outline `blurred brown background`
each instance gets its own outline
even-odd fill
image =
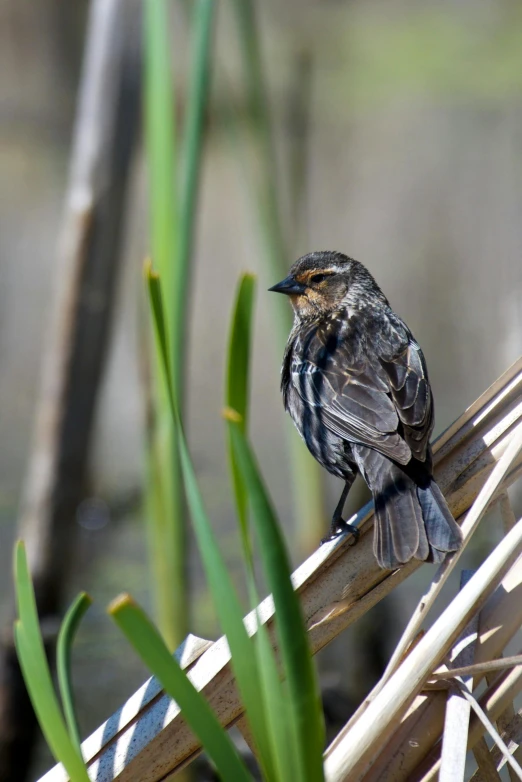
[[[301,226],[295,243],[299,254],[313,249],[338,249],[366,263],[415,334],[426,354],[437,407],[438,434],[521,353],[522,318],[522,6],[509,0],[394,0],[278,2],[266,0],[257,7],[281,171],[299,144],[306,143],[306,170],[300,172]],[[86,10],[86,2],[2,0],[0,7],[0,573],[1,625],[10,617],[11,551],[30,443],[42,355],[55,284],[57,236],[61,218]],[[207,505],[233,569],[238,551],[225,459],[221,408],[228,319],[239,271],[252,270],[259,274],[252,395],[252,437],[292,549],[293,518],[279,384],[280,359],[273,333],[273,301],[266,288],[275,282],[267,273],[239,151],[227,130],[230,88],[241,103],[238,55],[227,2],[219,7],[215,55],[221,66],[215,70],[204,164],[194,272],[187,403],[189,439]],[[70,594],[84,587],[96,598],[75,648],[75,672],[81,725],[85,736],[140,685],[145,673],[103,611],[107,601],[125,588],[146,605],[150,604],[142,512],[135,499],[142,483],[144,413],[137,367],[142,261],[148,249],[144,165],[141,149],[134,163],[131,214],[127,221],[125,263],[119,282],[117,311],[98,413],[91,463],[91,497],[79,508],[80,541]],[[322,660],[324,678],[347,692],[365,685],[357,650],[360,639],[346,638]],[[217,632],[196,556],[191,567],[193,632],[211,637]],[[181,103],[186,70],[187,28],[184,14],[173,4],[172,50]],[[399,595],[399,621],[429,574],[427,569]],[[279,186],[288,221],[296,198],[283,175]],[[329,508],[339,487],[327,477]],[[386,612],[373,611],[374,633]],[[351,671],[364,681],[354,686]],[[50,763],[43,753],[39,769]]]

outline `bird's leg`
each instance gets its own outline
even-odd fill
[[[344,507],[348,494],[353,482],[353,478],[352,480],[346,481],[339,501],[333,513],[330,529],[330,534],[325,537],[321,540],[321,544],[333,540],[343,533],[348,532],[353,536],[354,541],[352,545],[356,543],[359,537],[359,530],[345,521],[342,516]]]

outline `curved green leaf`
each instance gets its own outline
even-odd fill
[[[293,728],[298,745],[298,764],[296,778],[310,782],[317,782],[323,779],[322,754],[324,743],[324,729],[319,691],[299,601],[292,587],[290,566],[282,536],[254,456],[240,427],[231,421],[230,426],[233,450],[249,495],[253,521],[259,542],[265,575],[275,603],[276,623],[282,659],[289,692],[289,707],[291,711]]]
[[[57,643],[57,678],[66,722],[70,737],[81,755],[81,741],[74,708],[74,700],[70,681],[71,653],[75,635],[82,618],[92,603],[92,598],[84,592],[79,594],[66,613],[59,632]]]
[[[239,416],[239,424],[244,432],[248,430],[248,415],[249,375],[254,303],[256,280],[253,274],[243,274],[239,282],[231,324],[228,349],[225,401],[227,408],[234,410]],[[247,516],[248,497],[232,448],[229,431],[227,427],[229,465],[235,497],[243,549],[248,561],[252,555]]]
[[[199,738],[224,780],[238,780],[238,782],[251,782],[251,777],[226,731],[221,725],[204,696],[197,690],[171,654],[155,627],[142,610],[127,594],[115,600],[108,609],[110,614],[149,669],[157,678],[166,692],[176,701],[190,727]]]
[[[40,726],[51,751],[57,761],[62,763],[73,782],[89,782],[89,778],[82,758],[68,734],[52,682],[40,629],[33,587],[28,567],[25,547],[22,541],[18,541],[15,546],[14,571],[16,598],[19,618],[15,622],[14,629],[16,650],[27,689]]]
[[[231,651],[233,668],[241,697],[245,706],[255,742],[259,750],[259,758],[267,780],[275,779],[266,724],[266,719],[253,646],[243,622],[243,612],[205,510],[184,436],[174,394],[169,359],[168,338],[165,331],[161,282],[158,274],[153,272],[149,266],[146,270],[158,352],[161,356],[172,413],[177,432],[180,458],[186,493],[198,546],[221,627],[226,636]]]

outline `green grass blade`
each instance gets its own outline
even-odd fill
[[[32,647],[41,659],[46,660],[45,651],[41,635],[34,591],[28,566],[25,545],[22,540],[18,540],[15,545],[14,556],[14,576],[18,616],[23,623],[24,633]]]
[[[144,273],[148,288],[150,304],[153,317],[156,350],[163,377],[167,392],[169,403],[169,408],[175,407],[174,394],[166,318],[162,298],[162,290],[159,272],[154,270],[151,262],[149,258],[144,265]]]
[[[175,649],[187,634],[189,600],[186,573],[187,560],[184,498],[169,408],[156,414],[153,431],[148,433],[146,475],[150,476],[152,467],[157,471],[148,481],[145,493],[145,512],[147,516],[147,538],[155,611],[162,632],[171,650]]]
[[[210,61],[213,23],[216,5],[214,0],[195,0],[193,15],[193,51],[191,67],[191,80],[188,90],[188,101],[183,140],[183,170],[180,207],[179,262],[182,266],[188,266],[192,253],[194,227],[201,165],[203,134],[205,113],[210,87]],[[185,295],[182,304],[186,303]]]
[[[186,559],[185,554],[186,534],[184,516],[184,499],[175,429],[171,412],[174,401],[174,394],[166,316],[162,305],[159,278],[149,259],[145,265],[145,275],[149,291],[150,303],[161,322],[154,319],[155,336],[154,343],[157,380],[162,386],[161,404],[153,438],[149,444],[148,459],[148,476],[147,509],[152,515],[149,521],[148,539],[154,573],[156,598],[156,610],[162,632],[172,652],[186,635],[188,597],[185,576]]]
[[[150,516],[148,520],[148,541],[153,574],[156,612],[161,630],[171,650],[175,649],[186,635],[188,598],[186,582],[186,534],[184,516],[184,499],[177,446],[171,412],[172,402],[170,398],[173,393],[170,368],[171,357],[168,345],[166,315],[161,307],[162,322],[158,338],[154,339],[156,382],[156,420],[148,446],[146,509]],[[148,281],[153,280],[156,274],[148,260],[145,265],[145,274]],[[163,366],[166,361],[169,367],[169,385],[166,381]],[[149,283],[150,296],[159,295],[154,285]]]
[[[255,290],[255,276],[246,273],[240,278],[233,312],[229,340],[225,399],[226,405],[225,418],[232,418],[243,432],[247,431],[251,344]],[[255,642],[258,667],[265,711],[268,716],[267,729],[277,779],[284,780],[292,778],[296,765],[292,757],[292,738],[289,734],[284,695],[273,650],[270,643],[267,628],[259,623]],[[255,579],[251,541],[248,528],[248,493],[233,451],[229,423],[227,427],[229,463],[234,490],[247,574],[247,582],[251,607],[260,604]]]
[[[284,670],[288,685],[290,706],[299,747],[299,778],[315,782],[323,779],[322,754],[324,743],[324,728],[318,687],[299,601],[291,584],[289,563],[281,533],[251,449],[239,425],[231,423],[232,444],[248,490],[254,526],[259,540],[265,575],[275,603],[277,628]]]
[[[166,497],[165,485],[171,477],[166,468],[170,465],[171,425],[170,416],[167,422],[168,427],[162,438],[156,426],[155,436],[150,438],[146,450],[144,506],[148,552],[148,562],[153,599],[155,619],[169,647],[173,651],[183,639],[186,614],[186,606],[181,606],[181,601],[175,593],[177,557],[172,554],[178,539],[173,535],[172,522],[173,497]]]
[[[81,756],[81,741],[74,708],[74,700],[70,682],[71,660],[71,653],[75,635],[82,618],[92,603],[91,597],[85,593],[80,593],[67,611],[61,626],[57,642],[57,674],[60,693],[67,726],[70,737]]]
[[[234,410],[240,415],[239,425],[246,432],[248,424],[248,407],[251,343],[256,280],[254,275],[244,274],[241,278],[238,286],[229,337],[226,379],[225,402],[227,408]],[[228,452],[228,459],[244,551],[247,559],[251,559],[251,545],[247,522],[247,511],[248,499],[238,466],[235,461],[230,440],[230,435],[227,428]]]
[[[174,88],[171,70],[171,49],[169,17],[167,0],[144,0],[144,126],[149,185],[151,253],[168,289],[167,333],[171,334],[172,362],[176,369],[183,365],[182,341],[176,336],[184,332],[183,314],[179,305],[184,302],[186,288],[185,274],[180,265],[178,255],[179,233],[179,210],[177,201],[175,111]],[[155,363],[153,370],[154,425],[149,433],[149,466],[154,465],[158,472],[147,488],[147,511],[163,508],[163,515],[151,517],[149,524],[150,557],[156,608],[162,631],[171,648],[175,648],[186,633],[188,597],[186,583],[186,534],[184,520],[183,493],[166,389],[163,382],[161,368]],[[160,539],[163,543],[162,548],[156,544]],[[177,389],[181,397],[181,383]]]
[[[267,779],[274,779],[270,748],[255,656],[253,652],[252,643],[243,624],[243,612],[207,516],[183,433],[175,398],[170,370],[168,342],[163,311],[162,290],[159,275],[151,270],[150,264],[146,269],[151,308],[158,353],[161,357],[173,417],[177,431],[181,465],[185,484],[185,488],[194,528],[206,575],[222,629],[226,636],[231,650],[233,667],[239,691],[247,712],[254,739],[259,750],[259,758]]]
[[[18,541],[15,547],[15,565],[14,570],[16,597],[19,619],[15,621],[14,629],[16,649],[25,683],[40,726],[50,749],[56,760],[62,763],[73,782],[89,782],[89,778],[82,758],[68,734],[56,695],[54,690],[39,626],[35,597],[27,563],[25,548],[22,542]]]
[[[273,762],[267,731],[267,721],[271,718],[264,711],[256,660],[251,641],[244,626],[241,607],[224,561],[221,556],[217,542],[207,517],[183,434],[180,432],[180,453],[187,497],[196,536],[206,575],[221,627],[227,638],[232,657],[232,665],[241,697],[246,709],[247,716],[259,753],[259,760],[267,779],[274,779]]]
[[[171,47],[169,39],[169,21],[166,0],[144,0],[144,117],[146,150],[148,163],[151,235],[151,249],[152,255],[170,293],[174,287],[173,275],[177,238],[177,222],[178,209],[175,182],[175,115],[173,85],[171,73]],[[169,321],[169,333],[173,325]]]
[[[298,766],[297,759],[297,748],[287,715],[287,699],[277,666],[274,651],[271,646],[267,628],[263,625],[259,625],[256,637],[256,648],[257,660],[266,712],[268,716],[268,733],[278,780],[284,781],[295,777],[294,770]]]
[[[230,330],[226,379],[226,404],[240,415],[242,420],[241,428],[246,432],[248,420],[249,375],[254,303],[256,280],[255,275],[246,273],[240,279],[237,291]]]
[[[289,721],[287,717],[287,699],[284,694],[274,650],[271,645],[267,627],[260,620],[259,613],[256,609],[257,631],[253,639],[260,685],[260,692],[263,702],[267,747],[265,751],[270,753],[270,765],[272,769],[272,776],[266,775],[267,779],[271,778],[280,781],[294,778],[293,769],[297,768],[297,749],[294,736],[289,728]],[[260,601],[256,584],[253,558],[250,549],[245,552],[246,575],[250,606],[259,607]]]
[[[221,777],[226,780],[233,779],[242,782],[250,782],[251,777],[226,731],[221,725],[204,696],[198,692],[172,656],[158,632],[143,611],[127,595],[123,595],[112,603],[108,611],[146,665],[159,681],[164,689],[178,704],[187,723],[198,737],[215,764]]]

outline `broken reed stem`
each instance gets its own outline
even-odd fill
[[[370,768],[374,760],[378,745],[382,746],[391,736],[401,715],[417,694],[433,668],[445,654],[461,630],[492,593],[518,558],[522,547],[522,523],[519,523],[498,545],[468,583],[458,594],[386,683],[354,725],[347,732],[344,728],[326,753],[325,766],[325,777],[328,782],[357,778]]]
[[[470,675],[474,677],[479,674],[484,674],[492,672],[516,667],[522,665],[522,654],[518,654],[513,656],[470,665],[443,671],[435,671],[429,678],[439,680],[449,680],[458,677]]]
[[[518,425],[512,436],[511,442],[486,482],[472,506],[461,527],[464,538],[462,547],[456,552],[448,556],[440,567],[427,593],[422,597],[409,622],[379,683],[367,700],[371,700],[375,696],[397,668],[409,646],[417,635],[429,611],[454,568],[487,509],[495,493],[503,481],[522,447],[522,424]]]
[[[471,711],[471,706],[460,694],[452,683],[446,704],[441,752],[441,768],[439,776],[439,782],[464,782],[467,750],[467,741]],[[471,665],[474,661],[478,637],[479,615],[476,613],[455,642],[451,651],[448,656],[449,662],[453,669],[455,662],[465,665]],[[474,570],[462,570],[461,575],[461,590],[474,574]],[[472,684],[472,680],[468,675],[464,681],[466,685]]]
[[[483,782],[487,779],[487,782],[503,782],[497,771],[496,764],[492,758],[489,748],[484,738],[485,737],[481,737],[473,748],[472,752],[475,758],[478,767],[477,770],[470,779],[470,782],[476,781],[475,773],[479,775],[478,778]]]
[[[496,720],[519,693],[522,688],[522,670],[517,667],[508,672],[493,683],[479,699],[479,705],[488,717],[492,720]],[[434,782],[438,780],[441,762],[437,754],[438,748],[436,744],[431,751],[416,768],[406,772],[408,777],[413,782]],[[468,737],[468,749],[473,749],[484,733],[484,726],[475,713],[471,718]]]
[[[377,782],[384,778],[389,782],[401,782],[406,779],[416,782],[436,779],[440,765],[440,745],[437,741],[443,730],[446,695],[440,692],[449,686],[449,682],[437,681],[432,684],[423,685],[422,691],[415,699],[402,719],[395,734],[382,750],[371,772],[364,777],[365,782]],[[495,660],[518,631],[522,621],[522,557],[511,568],[496,591],[481,611],[479,636],[474,664]],[[479,700],[491,720],[497,721],[510,705],[513,699],[522,687],[522,667],[520,665],[496,674],[486,693]],[[468,748],[474,747],[483,730],[482,726],[473,713],[470,723]],[[476,673],[474,680],[475,687],[479,684],[484,674]],[[522,649],[516,649],[515,654],[522,654]],[[431,770],[434,763],[436,767],[432,777]],[[435,687],[439,692],[433,692]]]
[[[492,737],[497,745],[506,761],[517,774],[522,781],[522,768],[510,753],[508,748],[500,736],[492,723],[477,701],[469,691],[463,682],[457,678],[455,684],[455,688],[468,702],[482,724]]]

